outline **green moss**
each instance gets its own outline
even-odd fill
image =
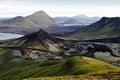
[[[0,79],[5,80],[9,79],[10,80],[19,80],[25,78],[33,77],[33,78],[37,77],[54,76],[59,76],[74,75],[78,75],[88,73],[94,72],[101,71],[115,70],[120,69],[119,67],[109,64],[105,62],[90,58],[86,57],[71,57],[73,58],[69,58],[65,60],[59,61],[51,61],[39,62],[29,61],[29,60],[27,61],[13,62],[5,64],[1,64],[0,67]]]

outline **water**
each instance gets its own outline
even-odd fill
[[[17,38],[21,38],[19,37],[25,36],[20,34],[7,33],[0,33],[0,40],[12,39]]]

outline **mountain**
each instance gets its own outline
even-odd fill
[[[101,18],[97,17],[90,17],[83,15],[77,15],[79,16],[75,16],[68,20],[69,21],[64,22],[64,24],[71,24],[76,25],[74,24],[79,25],[88,25],[97,21]]]
[[[105,72],[107,76],[107,71],[110,77],[111,73],[112,75],[119,76],[119,74],[120,70],[119,72],[120,67],[115,66],[105,62],[98,60],[86,57],[83,57],[78,56],[74,57],[63,60],[59,61],[61,60],[54,61],[50,60],[43,62],[38,61],[38,62],[30,60],[29,61],[13,62],[5,64],[0,65],[0,79],[5,80],[9,79],[10,80],[20,80],[24,79],[27,80],[24,78],[33,78],[49,76],[49,77],[56,76],[67,76],[67,77],[71,75],[73,76],[77,75],[81,75],[88,74],[97,73],[98,71],[99,75],[101,71],[101,73]],[[50,79],[45,79],[48,80]],[[108,80],[108,77],[107,78]]]
[[[47,27],[50,26],[58,26],[59,24],[53,20],[50,16],[43,11],[39,11],[34,13],[33,14],[26,17],[27,18],[36,24],[37,24],[37,26]]]
[[[90,25],[88,25],[88,26],[81,29],[69,35],[69,37],[71,37],[79,39],[91,39],[102,38],[106,38],[119,37],[120,35],[120,17],[113,17],[111,18],[107,17],[103,17],[102,19]]]
[[[53,18],[56,22],[60,23],[63,23],[69,20],[71,17],[55,17]]]
[[[43,11],[39,11],[37,12],[36,12],[33,14],[26,17],[19,16],[17,17],[12,18],[5,20],[0,21],[0,32],[6,32],[13,33],[22,34],[26,34],[31,33],[37,31],[42,27],[56,26],[60,25],[56,22],[48,15]]]
[[[5,27],[23,27],[24,29],[24,27],[28,28],[37,26],[35,23],[28,19],[24,17],[19,16],[11,19],[6,20],[2,20],[0,23],[0,26]]]
[[[22,59],[31,58],[29,59],[43,58],[47,59],[48,58],[52,58],[50,57],[54,58],[59,57],[58,53],[59,53],[64,50],[60,47],[63,45],[64,41],[63,39],[57,38],[51,35],[50,35],[44,31],[42,30],[37,31],[39,32],[35,32],[27,35],[20,38],[8,40],[2,41],[0,43],[0,54],[3,54],[1,55],[0,56],[0,62],[6,62]],[[9,55],[10,54],[12,55]]]
[[[36,24],[30,20],[25,17],[19,16],[18,17],[10,18],[12,19],[4,20],[0,21],[0,32],[3,33],[11,33],[22,34],[26,34],[34,32],[38,30],[38,28]]]

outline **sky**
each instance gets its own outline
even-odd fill
[[[43,10],[44,11],[48,14],[53,17],[60,16],[64,16],[69,17],[83,14],[84,15],[91,16],[89,17],[95,16],[104,17],[102,16],[113,17],[120,16],[120,0],[0,0],[0,17],[9,17],[22,16],[26,16],[31,14],[37,11]]]

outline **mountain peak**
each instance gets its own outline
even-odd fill
[[[120,22],[120,17],[110,17],[112,18],[107,17],[103,17],[103,19],[102,17],[100,21],[107,23],[112,23],[110,22],[114,23],[112,22],[116,23]]]
[[[35,23],[39,26],[46,27],[54,25],[58,25],[58,23],[53,20],[47,13],[46,15],[46,11],[45,13],[42,9],[41,11],[38,11],[34,13],[31,15],[27,16],[27,18]]]
[[[38,11],[32,14],[33,15],[45,14],[47,15],[46,12],[45,13],[42,9],[41,11]]]
[[[43,30],[41,29],[36,33],[38,33],[38,37],[45,37],[52,36]]]
[[[29,34],[24,37],[27,37],[29,39],[40,39],[38,40],[42,41],[48,40],[55,41],[55,37],[51,35],[44,31],[45,30],[40,29],[39,31]]]
[[[45,30],[40,29],[39,31],[29,34],[21,38],[23,40],[27,40],[27,43],[24,44],[23,47],[28,47],[33,48],[31,47],[38,49],[46,50],[54,52],[59,52],[59,51],[58,47],[62,44],[63,40],[55,37],[56,36],[53,36],[44,31]]]
[[[45,11],[41,10],[36,12],[40,13],[45,13]]]
[[[74,17],[75,18],[90,18],[88,16],[81,14]]]

